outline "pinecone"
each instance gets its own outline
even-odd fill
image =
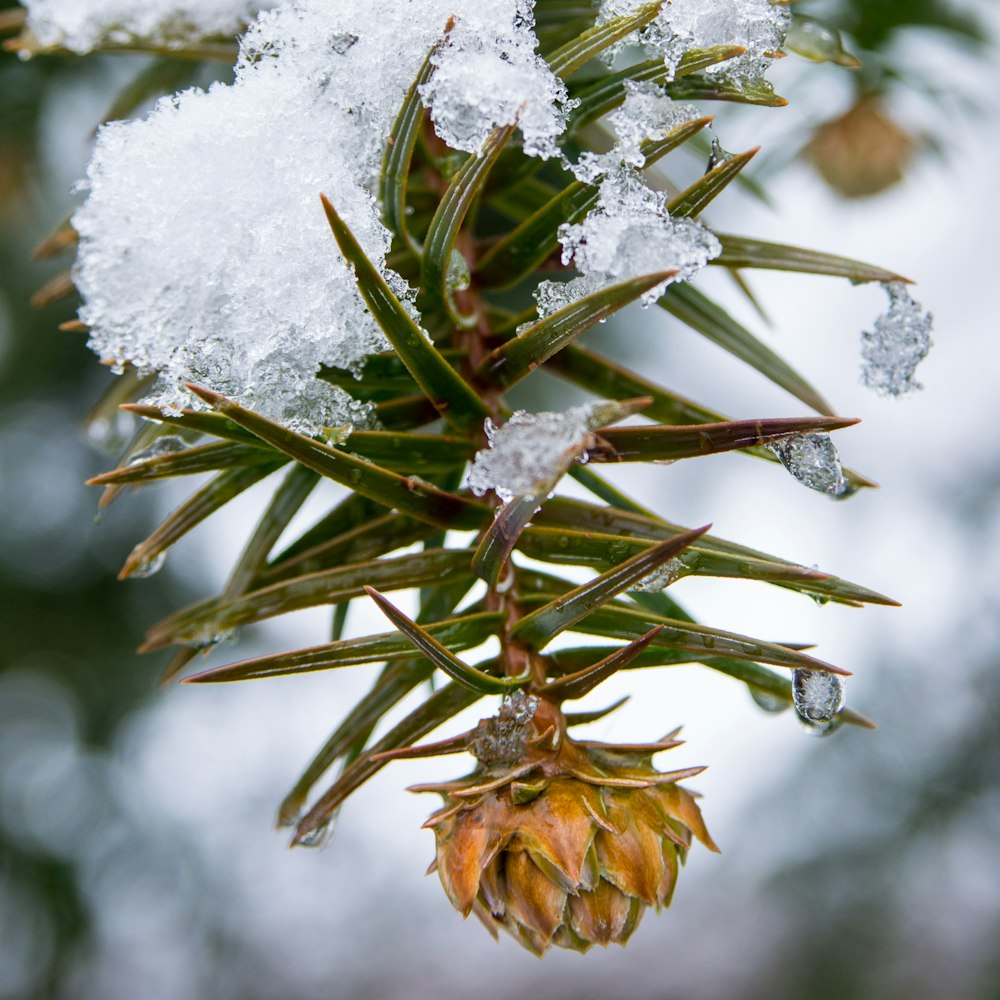
[[[862,198],[877,195],[901,181],[916,149],[915,139],[888,115],[882,102],[877,96],[863,96],[843,115],[819,126],[804,153],[829,186],[846,198]]]
[[[498,759],[488,738],[472,743],[481,765],[467,778],[440,786],[417,786],[419,790],[440,790],[445,805],[424,824],[434,830],[438,848],[434,866],[453,905],[466,916],[474,912],[495,937],[501,926],[524,947],[541,956],[551,945],[586,952],[593,944],[626,943],[647,907],[667,907],[694,834],[709,850],[718,850],[706,829],[693,795],[676,782],[703,769],[663,774],[652,768],[652,754],[679,745],[673,732],[658,743],[645,746],[619,746],[573,741],[562,730],[562,716],[557,707],[543,701],[524,733],[525,749],[515,762],[505,751],[509,736],[502,740]],[[485,720],[480,727],[491,727],[495,720]]]

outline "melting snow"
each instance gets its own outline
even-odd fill
[[[104,42],[124,44],[141,39],[168,46],[179,45],[192,37],[237,36],[261,9],[278,6],[279,0],[119,0],[21,0],[28,11],[28,27],[43,45],[59,45],[83,55]]]
[[[874,330],[862,332],[862,383],[881,396],[898,397],[923,388],[914,378],[915,368],[928,355],[931,345],[932,315],[912,298],[906,286],[901,283],[890,283],[882,285],[889,297],[889,309],[875,320]]]
[[[468,485],[475,494],[481,496],[492,488],[504,503],[519,495],[538,495],[540,491],[547,494],[553,479],[558,477],[581,449],[591,428],[590,422],[596,408],[590,405],[582,405],[563,412],[515,412],[505,424],[497,428],[489,419],[485,425],[489,447],[478,452],[468,475]]]

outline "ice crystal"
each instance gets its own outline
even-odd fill
[[[844,720],[842,716],[838,715],[828,720],[814,721],[810,719],[799,716],[799,722],[809,735],[817,737],[826,737],[831,735],[838,731],[844,724]]]
[[[430,108],[436,132],[451,148],[478,153],[494,128],[517,123],[523,136],[525,153],[547,157],[556,155],[555,139],[565,128],[567,89],[535,51],[537,41],[533,29],[533,4],[527,0],[496,0],[490,3],[467,3],[455,5],[462,8],[446,43],[438,50],[433,60],[436,70],[430,81],[421,88],[421,95]]]
[[[668,212],[666,196],[649,188],[637,172],[624,165],[607,175],[601,183],[597,205],[580,224],[561,226],[559,234],[563,264],[572,263],[582,275],[566,283],[543,281],[535,292],[539,314],[543,317],[572,302],[608,285],[658,271],[676,269],[678,274],[647,292],[642,299],[644,305],[655,303],[670,280],[688,280],[709,261],[721,253],[721,245],[715,236],[698,222],[685,218],[672,218]]]
[[[740,45],[746,50],[741,56],[709,68],[707,72],[722,73],[738,82],[752,82],[763,75],[772,56],[781,46],[790,17],[785,7],[766,0],[731,0],[715,3],[704,0],[668,0],[659,15],[635,37],[651,57],[662,57],[672,74],[687,51],[721,45]],[[635,12],[646,0],[601,0],[599,20],[603,21]]]
[[[189,446],[185,440],[177,436],[171,435],[165,435],[156,439],[150,446],[135,453],[129,458],[128,465],[135,465],[151,459],[186,450]]]
[[[523,756],[529,733],[529,727],[538,705],[538,698],[519,690],[513,693],[501,706],[497,716],[481,720],[474,730],[469,742],[469,751],[487,768],[503,768],[518,763]]]
[[[150,559],[144,560],[137,566],[132,569],[130,575],[134,578],[142,579],[151,577],[155,575],[161,570],[165,563],[167,552],[162,550]]]
[[[594,408],[584,404],[564,412],[515,412],[505,424],[497,428],[489,419],[485,424],[489,447],[478,452],[468,475],[468,485],[475,494],[482,495],[492,488],[505,504],[515,496],[548,494],[553,478],[558,478],[569,462],[573,461],[585,442]]]
[[[278,6],[281,0],[22,0],[28,11],[28,27],[42,45],[59,45],[82,55],[106,42],[122,45],[140,39],[169,47],[182,45],[194,38],[238,35],[261,9]]]
[[[796,710],[802,719],[815,723],[829,722],[843,708],[845,697],[844,683],[839,675],[821,670],[812,670],[796,669],[793,673],[793,699]]]
[[[794,478],[809,488],[835,496],[843,494],[847,489],[838,452],[829,435],[822,432],[792,435],[769,446]]]
[[[905,285],[897,282],[882,285],[889,297],[889,309],[875,320],[873,331],[863,331],[862,336],[862,383],[881,396],[898,397],[923,388],[914,378],[915,368],[928,353],[931,346],[932,315],[911,297]]]
[[[358,371],[366,355],[389,347],[357,293],[352,274],[338,252],[317,197],[324,191],[350,226],[364,249],[405,303],[413,298],[404,281],[384,264],[390,240],[374,196],[383,149],[406,90],[452,14],[458,18],[427,95],[439,123],[455,123],[459,65],[505,53],[520,76],[489,84],[495,103],[466,109],[477,137],[520,114],[525,136],[540,145],[560,127],[551,83],[535,60],[524,4],[515,0],[353,0],[332,4],[319,0],[302,0],[261,14],[242,40],[235,82],[164,98],[145,120],[102,128],[87,177],[88,200],[74,218],[81,237],[76,279],[84,300],[81,317],[91,329],[91,345],[106,360],[162,375],[152,401],[171,408],[188,403],[182,381],[202,382],[298,429],[313,432],[325,425],[365,423],[368,413],[345,393],[314,378],[321,363]],[[510,105],[510,93],[522,87],[519,106]]]
[[[661,565],[632,585],[629,589],[634,592],[643,592],[654,593],[662,590],[677,580],[684,572],[686,568],[682,559],[674,558]]]

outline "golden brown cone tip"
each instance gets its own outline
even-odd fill
[[[680,866],[694,837],[715,851],[693,795],[631,753],[621,753],[619,765],[604,747],[592,750],[564,736],[546,749],[525,739],[525,760],[492,771],[488,762],[464,779],[429,788],[442,794],[445,806],[428,821],[436,836],[436,867],[447,895],[464,917],[474,912],[493,935],[502,927],[519,943],[539,956],[553,946],[583,951],[595,944],[625,943],[648,905],[658,909],[670,903]],[[675,773],[687,777],[691,769]]]

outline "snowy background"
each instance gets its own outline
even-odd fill
[[[841,997],[990,998],[1000,989],[1000,623],[1000,453],[992,433],[1000,414],[995,309],[996,157],[1000,154],[997,61],[971,65],[954,52],[946,56],[979,96],[979,110],[926,117],[926,103],[898,110],[918,130],[944,129],[947,159],[922,158],[904,184],[874,201],[840,202],[803,165],[790,166],[774,182],[780,213],[743,198],[713,206],[712,225],[882,263],[920,282],[914,294],[936,315],[935,348],[918,373],[926,390],[901,402],[879,400],[858,384],[859,334],[884,307],[880,289],[803,276],[759,273],[753,282],[775,323],[765,338],[861,425],[837,435],[843,459],[883,485],[842,503],[803,489],[778,467],[733,454],[619,475],[639,499],[682,524],[714,523],[716,534],[852,579],[902,600],[902,609],[821,607],[777,588],[726,581],[683,579],[675,592],[705,623],[768,638],[816,642],[819,655],[854,671],[848,701],[881,724],[876,734],[846,728],[829,740],[811,740],[790,713],[772,718],[756,709],[739,684],[695,666],[631,674],[602,688],[601,703],[631,691],[631,703],[594,729],[605,739],[654,737],[682,722],[688,744],[671,755],[670,766],[711,765],[695,782],[722,858],[694,850],[670,912],[647,916],[626,951],[550,955],[541,964],[507,939],[494,944],[474,921],[464,924],[425,870],[433,836],[417,829],[434,803],[403,791],[435,773],[424,761],[390,766],[350,801],[327,850],[290,850],[272,827],[276,803],[369,680],[368,669],[242,685],[154,689],[161,665],[123,652],[168,607],[218,588],[270,483],[242,498],[226,516],[176,550],[155,580],[113,584],[109,579],[133,542],[183,495],[169,488],[122,500],[95,525],[95,495],[79,484],[103,464],[72,433],[102,377],[68,336],[47,332],[62,316],[27,317],[20,298],[41,271],[22,264],[29,246],[57,222],[86,163],[92,126],[127,71],[119,60],[88,74],[62,69],[46,81],[42,154],[30,203],[5,208],[0,309],[0,562],[4,616],[0,644],[0,996],[133,1000],[463,997],[604,998]],[[638,309],[596,333],[592,342],[693,398],[738,417],[792,415],[797,405],[676,322]],[[211,662],[318,641],[327,615],[310,611],[252,631]],[[717,128],[729,150],[783,137],[796,112],[724,110]],[[819,69],[813,102],[841,100],[836,70]],[[73,595],[85,590],[100,620],[78,634]],[[360,605],[350,613],[353,630],[383,627]],[[17,385],[30,362],[50,378],[48,385]],[[802,69],[789,58],[773,74],[777,87]],[[319,512],[333,492],[316,496],[302,520]]]

